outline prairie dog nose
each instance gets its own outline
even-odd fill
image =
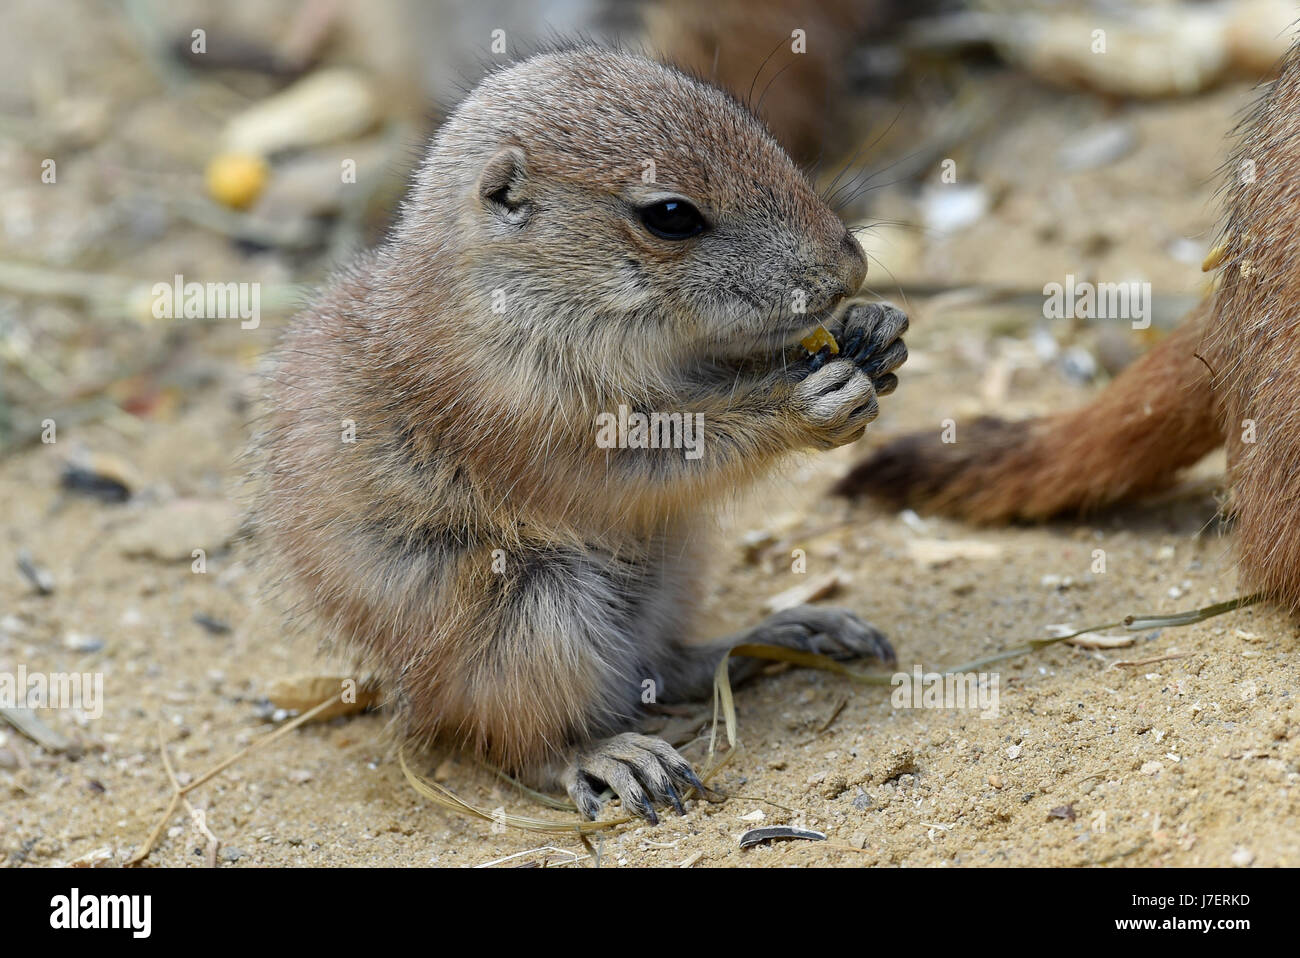
[[[845,282],[849,289],[850,295],[857,292],[865,280],[868,269],[865,253],[856,237],[846,228],[841,245],[841,250]]]

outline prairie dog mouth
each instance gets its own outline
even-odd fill
[[[823,325],[822,323],[814,323],[812,324],[799,327],[799,328],[781,339],[781,345],[785,347],[791,347],[800,346],[805,339]]]
[[[831,307],[817,312],[791,318],[777,335],[782,345],[791,346],[799,343],[818,329],[824,327],[828,327],[839,308],[840,304],[838,303]]]
[[[840,300],[827,307],[808,313],[791,313],[768,318],[760,330],[727,338],[726,344],[720,344],[725,352],[736,348],[745,353],[755,348],[782,349],[799,347],[802,340],[821,327],[828,328],[845,300]]]

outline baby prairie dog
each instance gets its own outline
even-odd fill
[[[670,68],[626,53],[578,48],[539,55],[486,77],[437,132],[390,238],[336,275],[291,326],[278,352],[263,450],[268,475],[259,520],[283,570],[336,641],[384,679],[398,707],[399,731],[419,742],[450,739],[543,786],[563,785],[583,814],[595,817],[603,782],[634,812],[654,823],[656,804],[680,805],[681,789],[699,784],[689,763],[663,740],[633,733],[648,688],[660,703],[705,695],[721,657],[738,642],[765,642],[835,654],[893,657],[884,636],[846,610],[803,607],[785,611],[738,635],[702,641],[691,628],[714,504],[795,450],[833,448],[860,438],[905,358],[905,316],[891,307],[850,301],[867,273],[861,248],[756,118],[731,96]],[[695,447],[597,440],[620,406],[630,415],[693,416]],[[841,347],[811,356],[798,343],[823,323]]]

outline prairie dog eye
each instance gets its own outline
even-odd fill
[[[671,199],[657,202],[640,208],[639,213],[642,223],[649,232],[657,237],[667,240],[684,240],[702,233],[707,227],[705,220],[696,208],[684,200]]]

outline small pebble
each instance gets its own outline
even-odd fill
[[[989,194],[983,187],[976,185],[945,184],[927,189],[920,199],[921,213],[926,229],[941,234],[957,232],[978,222],[988,211],[990,204]]]
[[[104,640],[98,637],[86,635],[74,632],[70,632],[63,638],[63,646],[70,651],[81,653],[92,653],[100,651],[104,648],[105,644]]]
[[[1070,381],[1081,384],[1088,384],[1096,377],[1098,370],[1098,363],[1091,353],[1082,347],[1072,346],[1061,355],[1060,366],[1062,372]]]
[[[18,552],[17,563],[19,570],[40,595],[50,595],[55,590],[55,581],[53,575],[45,568],[37,564],[29,551],[24,549]]]
[[[216,635],[223,635],[231,632],[231,626],[227,623],[203,612],[197,612],[192,617],[193,621],[211,634]]]
[[[1071,821],[1075,821],[1077,816],[1072,803],[1071,804],[1054,807],[1049,812],[1049,818],[1054,818],[1065,819]]]
[[[94,455],[83,463],[67,463],[60,477],[60,485],[65,491],[93,498],[105,503],[118,504],[126,502],[131,497],[131,488],[139,482],[134,477],[132,468],[124,462],[108,456]]]
[[[1059,149],[1057,159],[1064,171],[1077,172],[1101,168],[1110,165],[1133,151],[1137,144],[1136,132],[1131,124],[1119,121],[1100,123],[1082,131]]]

